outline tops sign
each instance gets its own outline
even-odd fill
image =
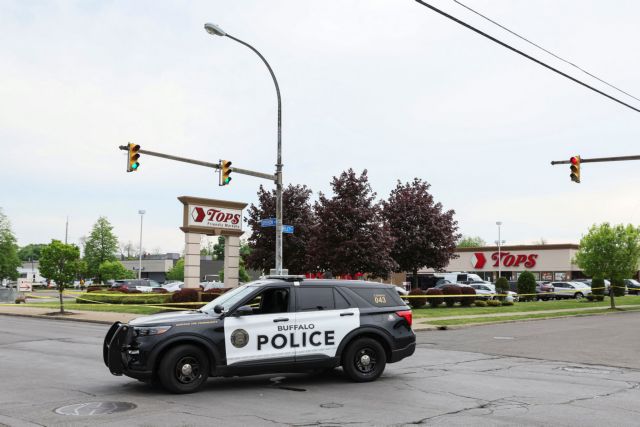
[[[243,233],[242,226],[242,212],[247,204],[236,202],[183,196],[178,198],[184,204],[183,217],[183,225],[181,228],[184,232],[195,233],[210,235],[235,235],[239,236]]]
[[[189,209],[191,213],[189,224],[190,225],[229,229],[240,230],[242,229],[242,211],[229,209],[209,207],[194,205],[189,205]]]
[[[492,266],[497,267],[500,265],[504,267],[518,267],[531,268],[535,267],[538,256],[538,254],[512,254],[507,251],[502,251],[501,253],[495,252],[491,254],[490,258],[493,262]],[[471,258],[471,263],[475,269],[482,269],[487,262],[487,258],[483,252],[475,252]]]

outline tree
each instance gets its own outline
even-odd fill
[[[184,281],[184,258],[180,258],[172,268],[167,272],[166,277],[169,280],[173,280]]]
[[[519,276],[517,282],[517,291],[520,301],[530,301],[535,299],[536,287],[536,282],[535,277],[532,272],[527,271],[523,271]]]
[[[94,225],[91,233],[85,243],[85,258],[88,268],[88,272],[91,276],[96,278],[98,282],[102,281],[99,270],[100,265],[106,261],[115,261],[118,248],[118,240],[112,231],[113,227],[105,217],[100,217]]]
[[[476,236],[462,236],[458,242],[456,247],[462,248],[475,247],[479,247],[486,246],[486,241],[481,238],[482,237]]]
[[[218,243],[213,246],[213,249],[212,254],[215,260],[224,260],[225,242],[225,236],[218,236]]]
[[[587,234],[581,239],[580,248],[576,254],[575,261],[582,270],[589,276],[600,279],[608,279],[613,283],[631,277],[637,270],[640,257],[640,229],[630,224],[626,226],[621,224],[612,226],[607,222],[600,225],[593,225]],[[615,296],[611,292],[611,309],[615,308]]]
[[[310,200],[312,192],[309,188],[303,185],[290,185],[283,190],[283,224],[294,226],[294,234],[283,234],[283,258],[284,267],[288,268],[290,274],[302,274],[310,271],[308,252],[311,230],[314,220],[314,216]],[[253,232],[248,240],[248,246],[245,250],[250,250],[246,257],[246,264],[249,268],[266,272],[275,267],[275,227],[261,227],[260,220],[268,218],[275,218],[275,190],[269,191],[260,186],[258,193],[258,205],[251,205],[248,210],[247,223]]]
[[[21,264],[17,251],[16,239],[11,229],[10,222],[0,207],[0,282],[4,279],[17,280],[18,276],[18,271],[17,269]]]
[[[499,295],[501,295],[497,298],[503,301],[510,290],[509,284],[508,280],[504,277],[499,277],[496,281],[495,285],[496,291]]]
[[[398,265],[391,256],[391,249],[394,245],[394,240],[383,219],[381,204],[375,202],[375,195],[369,183],[366,170],[359,176],[350,168],[334,179],[331,184],[334,193],[332,198],[327,198],[321,192],[315,206],[316,223],[313,228],[310,249],[310,259],[316,271],[330,271],[335,275],[353,275],[363,273],[376,277],[386,278],[391,271],[397,270]]]
[[[60,313],[64,313],[63,298],[63,294],[64,286],[73,282],[82,266],[80,262],[80,252],[77,246],[69,244],[65,244],[57,240],[53,240],[50,244],[43,248],[39,264],[40,273],[49,280],[53,280],[57,285],[59,291],[60,309]]]
[[[437,270],[444,268],[453,257],[456,247],[456,242],[460,236],[456,232],[458,228],[457,223],[453,218],[455,212],[451,210],[445,211],[440,203],[435,203],[433,197],[429,192],[430,185],[416,177],[412,183],[401,184],[398,180],[396,188],[392,191],[387,201],[383,203],[383,215],[388,225],[394,241],[391,250],[391,255],[398,266],[397,271],[411,271],[413,275],[413,287],[417,287],[417,273],[419,268],[428,267]]]
[[[35,261],[39,260],[41,253],[41,249],[48,245],[44,244],[28,244],[18,250],[18,256],[22,262]]]
[[[113,280],[128,279],[135,278],[135,273],[132,271],[127,269],[121,262],[116,260],[117,261],[106,261],[100,264],[99,268],[99,272],[100,276],[103,280]]]

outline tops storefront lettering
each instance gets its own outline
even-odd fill
[[[493,262],[492,267],[497,267],[500,265],[504,267],[523,267],[529,269],[534,268],[536,265],[538,254],[513,254],[508,251],[502,251],[501,253],[495,252],[491,254],[490,258]],[[471,257],[471,264],[476,269],[483,269],[486,263],[486,257],[484,253],[478,252]]]

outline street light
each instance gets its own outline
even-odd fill
[[[141,221],[140,226],[140,233],[139,254],[139,262],[138,279],[141,279],[142,265],[142,235],[143,219],[143,215],[147,212],[144,210],[139,210],[138,213],[141,217],[140,216]]]
[[[276,174],[276,243],[275,266],[276,274],[282,274],[282,239],[283,235],[282,230],[282,171],[281,148],[281,98],[279,86],[273,70],[262,54],[251,45],[228,34],[217,25],[210,23],[205,23],[204,28],[209,34],[223,37],[225,36],[247,47],[257,54],[267,67],[275,85],[277,96],[278,109],[277,126],[277,153]]]
[[[501,276],[501,242],[502,244],[501,235],[501,228],[502,222],[497,220],[496,224],[498,227],[498,238],[497,242],[498,248],[498,278],[502,277]]]

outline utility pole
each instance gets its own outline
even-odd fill
[[[141,219],[140,227],[140,231],[139,252],[139,264],[138,275],[138,279],[141,279],[142,267],[142,237],[143,221],[143,217],[146,212],[145,210],[139,210],[138,212],[140,215],[140,221]]]
[[[66,219],[65,234],[65,244],[67,244],[68,238],[68,222],[69,218],[67,215]]]

